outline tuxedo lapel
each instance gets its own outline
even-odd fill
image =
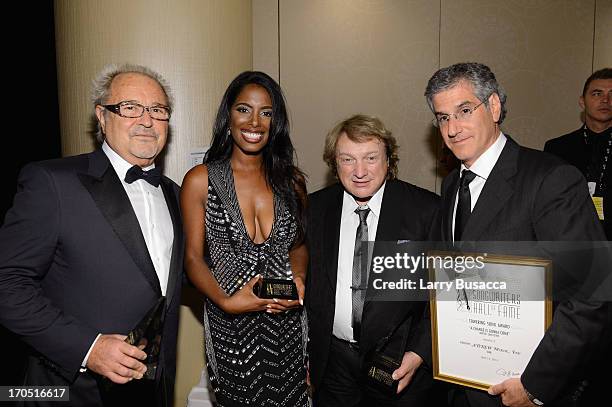
[[[180,271],[183,266],[181,252],[183,245],[183,240],[182,225],[180,216],[180,212],[177,201],[172,182],[164,177],[162,176],[161,185],[171,218],[173,225],[174,236],[166,295],[166,307],[169,307],[171,303],[174,291]]]
[[[400,224],[397,220],[397,217],[402,205],[406,205],[406,202],[401,202],[396,199],[398,195],[397,190],[398,184],[391,180],[386,183],[381,206],[380,215],[378,223],[375,241],[382,241],[393,240],[387,236],[395,237],[400,236]]]
[[[448,175],[450,180],[449,184],[443,193],[442,222],[441,222],[443,241],[452,242],[453,238],[452,229],[452,225],[454,206],[459,179],[459,170],[455,170]]]
[[[79,174],[79,179],[91,195],[97,206],[109,223],[128,252],[155,292],[161,294],[160,284],[148,251],[138,220],[123,186],[105,154],[100,150],[95,150],[89,157],[89,168],[87,174]]]
[[[465,241],[478,241],[489,225],[503,208],[515,190],[509,180],[517,173],[518,145],[508,137],[506,144],[487,180],[462,235]]]
[[[324,245],[326,263],[325,266],[329,280],[330,287],[332,287],[332,290],[335,294],[337,283],[338,261],[338,256],[341,220],[343,197],[343,189],[338,185],[328,205],[323,220],[323,226],[325,230],[323,245]]]
[[[394,180],[387,180],[383,195],[375,239],[374,243],[370,245],[372,261],[374,256],[377,252],[376,244],[396,244],[398,237],[405,237],[402,232],[402,223],[398,221],[398,217],[401,212],[403,206],[407,211],[409,203],[402,201],[398,183]],[[373,287],[370,280],[373,276],[371,270],[372,264],[370,263],[368,277],[368,287],[362,313],[362,323],[365,318],[367,312],[376,301],[371,301],[370,298],[374,296],[372,292]]]

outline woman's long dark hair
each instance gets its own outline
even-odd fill
[[[263,72],[253,71],[245,71],[237,76],[230,84],[224,94],[217,113],[213,130],[213,136],[210,148],[204,158],[204,164],[215,161],[229,159],[232,153],[233,143],[232,135],[228,133],[231,119],[230,115],[231,109],[242,89],[248,85],[253,84],[263,87],[268,93],[271,99],[273,112],[270,125],[268,141],[262,150],[264,170],[267,182],[271,187],[274,193],[286,202],[290,212],[298,222],[298,233],[296,244],[304,240],[305,232],[305,207],[306,194],[305,177],[303,173],[295,164],[295,151],[290,138],[290,127],[286,109],[284,96],[280,87],[272,78]]]

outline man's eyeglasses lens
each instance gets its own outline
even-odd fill
[[[462,108],[459,112],[455,113],[441,115],[433,119],[434,126],[439,127],[445,127],[451,119],[451,116],[455,118],[455,120],[461,121],[465,121],[469,119],[475,110],[485,103],[483,100],[482,102],[475,106],[471,108],[466,107]]]
[[[103,105],[104,108],[123,117],[130,118],[141,118],[146,110],[153,119],[163,121],[168,121],[171,115],[169,108],[162,106],[149,106],[147,107],[137,103],[130,103],[123,102],[113,105]]]

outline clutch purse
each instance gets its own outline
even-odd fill
[[[276,298],[280,299],[297,300],[298,298],[297,288],[293,280],[288,279],[270,278],[264,277],[253,288],[255,295],[261,298],[269,299]]]
[[[148,367],[143,378],[153,380],[155,379],[161,346],[165,305],[165,297],[161,297],[149,311],[145,315],[142,319],[128,334],[125,342],[135,346],[144,346],[143,351],[148,355],[143,363]]]

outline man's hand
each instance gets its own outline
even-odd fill
[[[525,390],[519,378],[511,378],[492,386],[488,389],[488,393],[492,395],[500,395],[504,406],[513,407],[531,407],[536,406],[529,399]]]
[[[141,361],[147,358],[147,354],[137,347],[129,344],[124,341],[127,336],[121,335],[113,334],[111,335],[101,335],[95,343],[87,361],[87,368],[107,378],[116,383],[121,384],[127,383],[133,379],[141,379],[146,371],[146,367]]]
[[[420,356],[415,353],[411,351],[405,353],[402,359],[400,367],[393,372],[392,376],[394,380],[399,380],[397,392],[399,394],[403,389],[407,387],[411,380],[415,372],[420,366],[424,360]]]

